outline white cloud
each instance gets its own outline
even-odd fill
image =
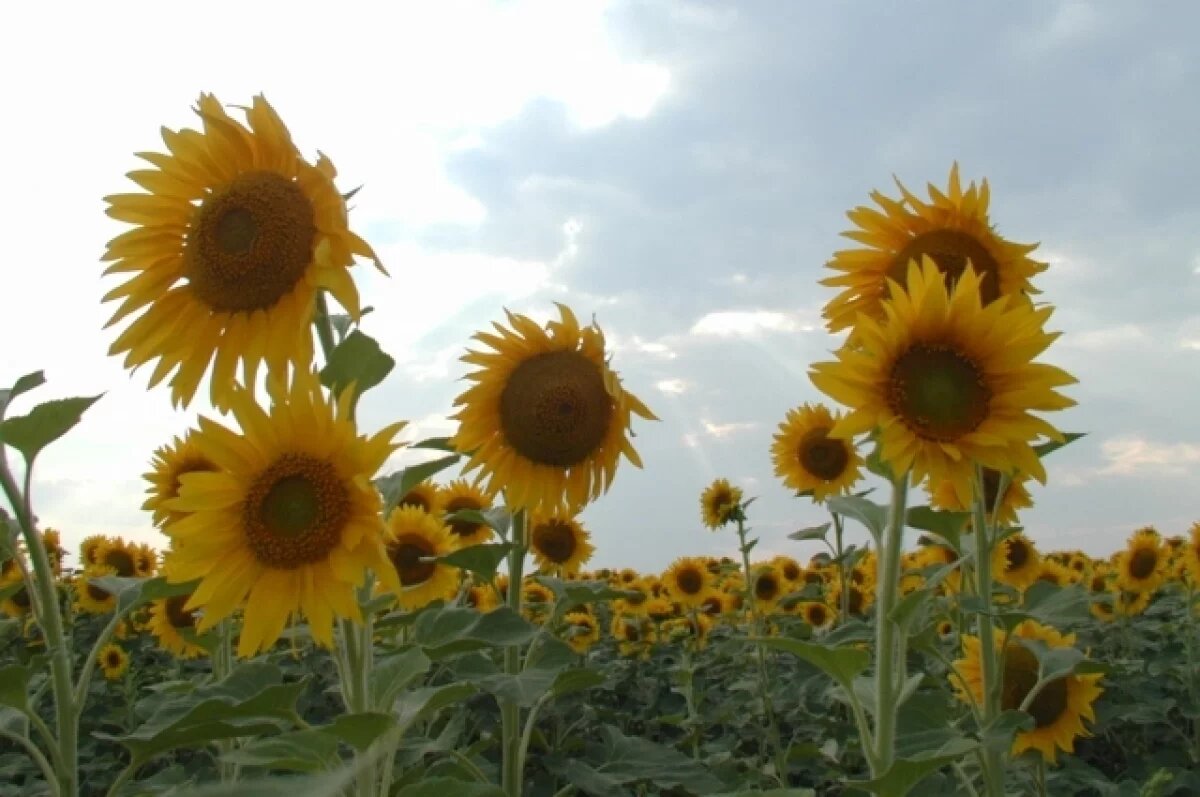
[[[706,434],[714,438],[723,439],[742,432],[751,430],[757,427],[758,424],[753,422],[735,422],[720,424],[706,420],[702,420],[701,424]]]
[[[1200,462],[1200,445],[1180,442],[1176,443],[1160,443],[1151,441],[1139,436],[1133,435],[1105,440],[1100,447],[1107,464],[1097,472],[1103,475],[1130,475],[1150,472],[1179,476],[1195,473]]]
[[[688,383],[680,379],[667,379],[656,382],[655,387],[663,393],[676,395],[684,393],[689,387]]]
[[[791,315],[774,311],[756,310],[754,311],[719,311],[706,314],[691,327],[690,334],[697,336],[726,337],[756,337],[766,333],[802,331],[811,331],[812,325],[801,324]]]
[[[1143,328],[1136,324],[1122,324],[1117,326],[1088,330],[1076,333],[1072,332],[1064,333],[1059,341],[1062,346],[1090,351],[1106,350],[1134,345],[1145,345],[1149,340],[1149,336]]]

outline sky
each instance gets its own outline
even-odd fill
[[[212,410],[199,400],[187,413],[172,410],[167,389],[146,390],[149,369],[130,375],[106,352],[115,336],[99,298],[120,281],[101,277],[103,245],[126,227],[105,217],[102,196],[137,189],[122,175],[140,165],[133,152],[163,149],[158,129],[199,125],[191,109],[202,90],[234,106],[265,92],[305,155],[329,154],[344,189],[363,186],[352,202],[351,225],[374,245],[392,276],[353,269],[365,303],[375,308],[362,325],[398,362],[388,381],[364,397],[359,418],[364,432],[407,418],[409,439],[449,434],[471,335],[512,310],[547,320],[559,301],[603,327],[623,382],[662,419],[633,426],[644,470],[621,464],[613,488],[580,516],[598,548],[592,564],[659,570],[681,555],[734,554],[733,534],[701,526],[698,495],[716,477],[727,477],[757,499],[749,513],[760,556],[784,553],[805,559],[819,548],[786,535],[828,519],[823,508],[793,497],[772,473],[770,438],[790,407],[823,399],[806,374],[842,342],[825,332],[819,311],[835,292],[817,284],[849,224],[844,214],[877,188],[895,196],[894,177],[921,193],[958,162],[964,179],[989,179],[996,230],[1011,240],[1042,243],[1035,256],[1050,265],[1037,282],[1061,337],[1043,357],[1080,380],[1065,391],[1079,406],[1049,417],[1058,428],[1088,435],[1047,460],[1049,479],[1021,520],[1039,547],[1107,555],[1141,525],[1176,535],[1200,518],[1200,271],[1200,56],[1192,45],[1200,8],[1184,0],[1147,5],[1016,0],[1006,3],[601,2],[557,2],[104,4],[22,3],[0,9],[0,88],[7,107],[0,137],[6,159],[0,209],[5,241],[0,301],[0,383],[43,369],[49,383],[11,408],[15,415],[48,398],[104,393],[78,426],[41,456],[34,473],[34,507],[43,525],[61,529],[69,549],[89,534],[116,534],[162,546],[141,506],[151,452]]]

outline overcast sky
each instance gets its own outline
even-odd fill
[[[785,534],[825,520],[824,510],[792,497],[771,473],[770,438],[789,407],[820,399],[806,372],[841,342],[824,332],[819,310],[834,292],[816,284],[848,223],[843,214],[877,188],[894,195],[893,174],[921,193],[959,161],[964,179],[990,179],[993,223],[1006,238],[1043,243],[1037,255],[1051,266],[1037,281],[1063,335],[1044,357],[1080,379],[1068,392],[1080,405],[1050,418],[1060,428],[1089,434],[1048,461],[1049,480],[1022,519],[1038,545],[1107,554],[1142,524],[1179,534],[1200,518],[1200,251],[1200,59],[1193,46],[1200,8],[1190,2],[1100,4],[1023,0],[1005,3],[600,3],[406,3],[386,12],[350,4],[7,4],[0,13],[0,83],[4,98],[0,383],[43,368],[49,381],[35,399],[105,393],[77,428],[43,455],[35,475],[35,509],[73,548],[88,533],[118,534],[162,544],[140,507],[150,453],[194,421],[195,412],[173,412],[167,390],[145,391],[148,370],[131,376],[105,353],[114,336],[99,298],[118,282],[100,278],[103,244],[125,227],[104,217],[101,196],[137,189],[122,176],[139,165],[132,152],[162,149],[158,126],[197,126],[191,107],[202,90],[237,105],[265,92],[307,156],[326,152],[340,169],[340,187],[365,186],[353,202],[352,225],[374,244],[393,276],[354,269],[365,303],[377,308],[363,324],[400,363],[386,383],[365,397],[360,417],[367,432],[403,417],[420,437],[450,433],[451,400],[464,388],[461,355],[472,334],[511,309],[545,319],[559,300],[606,330],[623,382],[663,419],[634,426],[645,471],[622,464],[613,489],[582,516],[598,549],[593,564],[659,569],[679,555],[732,553],[732,535],[702,529],[697,497],[710,480],[724,475],[760,499],[749,512],[764,553],[814,553]]]

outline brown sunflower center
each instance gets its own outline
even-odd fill
[[[609,430],[613,409],[612,398],[606,388],[600,367],[584,355],[573,351],[555,351],[534,356],[519,364],[511,374],[500,397],[500,425],[508,442],[520,455],[537,464],[558,468],[568,468],[577,465],[595,453],[602,445]]]
[[[242,520],[248,546],[260,563],[275,569],[293,569],[325,559],[331,550],[339,544],[342,530],[351,512],[350,496],[344,483],[330,462],[302,454],[284,454],[259,475],[249,490],[242,506]]]
[[[853,615],[859,615],[863,613],[864,609],[864,593],[858,588],[852,586],[849,591],[848,608],[849,613]]]
[[[102,603],[108,600],[112,597],[110,593],[93,584],[89,579],[86,585],[86,589],[90,598],[94,601]]]
[[[640,629],[632,622],[625,622],[622,629],[625,640],[631,642],[636,642],[640,640],[641,636]]]
[[[311,263],[314,243],[317,233],[314,207],[297,183],[275,172],[258,171],[241,174],[206,198],[196,209],[184,251],[183,271],[197,297],[216,312],[248,312],[272,307],[296,285]]]
[[[981,276],[980,292],[983,304],[989,304],[999,296],[998,270],[1000,265],[983,244],[973,236],[962,231],[949,229],[938,229],[917,235],[893,257],[887,276],[901,285],[906,285],[908,267],[911,260],[916,259],[919,265],[921,256],[928,256],[933,260],[939,271],[949,277],[949,282],[952,286],[963,274],[969,262],[975,272]]]
[[[577,549],[577,540],[573,529],[569,523],[556,519],[552,519],[534,526],[531,540],[533,548],[540,552],[550,562],[561,565],[569,561]]]
[[[797,563],[793,561],[784,561],[781,566],[781,571],[785,579],[791,581],[795,581],[799,580],[802,574],[801,569]]]
[[[402,498],[398,503],[398,507],[415,507],[429,513],[432,509],[431,497],[428,492],[423,489],[417,489],[411,491]]]
[[[699,571],[692,567],[686,567],[679,570],[676,574],[676,582],[681,592],[687,595],[697,595],[703,590],[704,582],[703,577]]]
[[[120,653],[116,651],[108,651],[105,655],[105,665],[107,669],[117,669],[122,664],[122,658]]]
[[[17,608],[23,612],[31,608],[31,598],[26,588],[23,586],[12,595],[10,599]]]
[[[808,431],[800,441],[797,454],[800,465],[809,473],[825,481],[832,481],[842,476],[850,459],[846,443],[841,440],[828,437],[829,428],[815,428]]]
[[[457,496],[447,501],[444,512],[448,515],[465,510],[483,510],[483,505],[472,497],[466,496]],[[453,519],[447,523],[454,534],[460,537],[468,537],[474,534],[481,528],[482,524],[475,522],[459,519]]]
[[[775,599],[778,595],[780,591],[780,585],[778,579],[773,572],[767,572],[759,574],[754,583],[754,591],[756,599],[762,601],[770,601]]]
[[[731,491],[721,488],[715,491],[711,496],[709,500],[709,508],[712,515],[723,521],[731,514],[734,503],[734,499]]]
[[[952,442],[977,429],[988,416],[991,393],[977,364],[958,350],[946,345],[917,343],[897,358],[892,367],[888,385],[888,403],[890,408],[918,437],[939,442]]]
[[[1002,691],[1002,709],[1007,710],[1019,710],[1022,703],[1038,681],[1039,665],[1036,657],[1030,650],[1018,644],[1009,644],[1005,652]],[[1058,678],[1042,687],[1026,710],[1034,717],[1037,729],[1051,725],[1068,709],[1068,686],[1065,678]]]
[[[814,603],[809,606],[807,610],[807,620],[812,626],[823,626],[827,618],[827,610],[822,604]]]
[[[177,629],[194,627],[195,622],[194,612],[183,609],[191,595],[178,595],[167,598],[165,606],[166,617],[171,626]]]
[[[119,548],[114,548],[107,551],[104,555],[103,564],[114,568],[116,572],[116,576],[127,578],[135,576],[136,571],[135,562],[133,556],[126,550]]]
[[[421,535],[409,533],[401,535],[387,547],[388,556],[396,570],[401,584],[406,587],[417,585],[423,583],[433,576],[436,570],[437,563],[431,559],[437,555],[433,544]]]
[[[1006,550],[1006,571],[1014,571],[1018,570],[1029,561],[1030,555],[1029,545],[1023,540],[1017,537],[1008,538]]]
[[[722,599],[716,595],[712,595],[702,600],[701,609],[706,614],[714,616],[721,614],[724,607]]]
[[[1130,557],[1129,566],[1129,574],[1136,579],[1144,579],[1152,575],[1158,564],[1158,555],[1155,549],[1147,547],[1142,547],[1134,551]]]

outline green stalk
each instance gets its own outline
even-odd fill
[[[1200,696],[1197,689],[1197,672],[1195,654],[1195,622],[1193,606],[1195,597],[1194,587],[1189,579],[1186,597],[1184,630],[1187,667],[1187,686],[1193,710],[1200,708]],[[1200,720],[1193,719],[1192,724],[1192,757],[1194,762],[1200,762]]]
[[[33,584],[26,584],[37,619],[42,629],[50,659],[52,687],[57,727],[57,755],[52,754],[57,764],[57,790],[61,797],[76,797],[78,793],[78,731],[79,709],[73,695],[73,664],[71,650],[65,635],[54,576],[45,548],[33,524],[31,489],[32,465],[26,467],[23,492],[19,490],[10,470],[5,452],[0,444],[0,482],[19,522],[34,569]]]
[[[900,657],[906,655],[902,645],[898,645],[897,628],[890,615],[898,599],[900,563],[906,512],[909,476],[907,472],[893,483],[892,501],[877,563],[876,654],[877,658],[875,676],[876,708],[875,715],[876,769],[871,772],[873,776],[880,777],[891,768],[895,755],[895,737],[898,708],[896,704],[900,687],[897,682],[896,669]],[[842,592],[847,591],[845,583]]]
[[[234,667],[233,635],[232,618],[226,617],[216,625],[218,644],[212,659],[212,666],[214,678],[218,682],[222,681],[230,675]],[[236,781],[238,772],[236,765],[219,757],[217,764],[221,783],[231,783]],[[217,742],[218,750],[222,756],[234,749],[235,745],[233,739],[222,739]]]
[[[985,503],[982,467],[976,464],[972,521],[975,535],[975,570],[977,595],[985,610],[977,614],[977,629],[980,642],[983,695],[980,711],[984,725],[991,723],[1000,714],[1001,663],[996,651],[992,610],[993,584],[991,566],[993,541]],[[985,786],[988,797],[1004,797],[1004,772],[1001,752],[984,748],[983,755]]]
[[[522,734],[520,708],[515,701],[508,698],[498,698],[501,716],[502,732],[502,789],[507,797],[520,797],[523,785],[523,774],[521,770],[521,738]],[[512,520],[512,540],[513,546],[508,555],[509,580],[506,598],[507,606],[519,616],[521,609],[521,592],[524,562],[526,553],[525,538],[526,515],[523,509],[514,513]],[[519,675],[522,667],[520,646],[511,644],[504,649],[504,672],[510,676]]]
[[[835,533],[835,552],[836,562],[839,578],[842,585],[841,593],[839,597],[840,611],[839,624],[844,623],[849,619],[850,603],[850,595],[844,558],[844,545],[843,536],[844,528],[841,517],[836,512],[831,512]]]

